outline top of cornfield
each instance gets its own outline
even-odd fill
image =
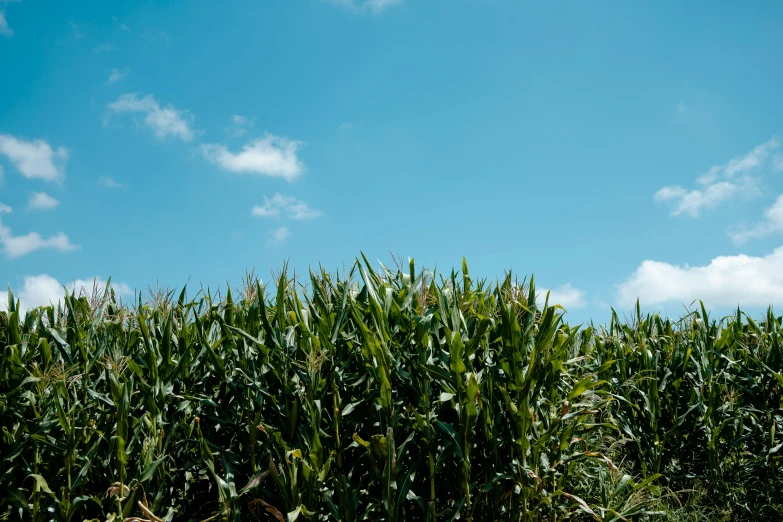
[[[0,419],[4,468],[0,477],[0,515],[3,519],[140,521],[277,519],[285,520],[530,520],[579,519],[608,520],[777,519],[783,512],[777,492],[781,486],[783,351],[781,320],[770,312],[757,322],[742,313],[716,321],[701,308],[677,321],[639,313],[625,322],[613,314],[607,326],[567,325],[560,305],[537,299],[533,277],[523,285],[508,277],[494,285],[472,279],[466,265],[439,278],[413,265],[377,271],[363,259],[339,277],[320,270],[303,281],[282,270],[266,286],[251,276],[243,287],[218,298],[205,290],[188,299],[186,292],[158,291],[140,301],[120,305],[109,287],[91,296],[67,295],[62,303],[19,314],[18,304],[9,293],[8,311],[0,312]]]

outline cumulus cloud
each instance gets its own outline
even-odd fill
[[[14,292],[20,303],[20,308],[22,312],[42,306],[55,305],[64,298],[66,288],[69,292],[74,292],[78,295],[92,295],[93,289],[102,294],[105,290],[107,281],[99,277],[73,280],[69,283],[63,284],[53,277],[46,274],[25,276],[21,287]],[[133,291],[127,284],[111,282],[110,287],[117,296],[133,295]],[[8,305],[3,304],[4,308]]]
[[[565,284],[553,289],[537,288],[536,291],[537,302],[543,303],[546,298],[547,292],[549,292],[549,305],[559,304],[567,309],[573,309],[584,308],[586,305],[586,293],[582,290],[574,287],[569,284]]]
[[[671,214],[675,216],[685,214],[695,217],[699,216],[703,210],[715,207],[721,203],[738,196],[750,197],[760,194],[757,179],[748,174],[761,167],[772,152],[780,146],[778,138],[774,136],[746,154],[731,159],[726,164],[714,166],[696,180],[702,187],[689,190],[679,185],[665,186],[655,193],[654,200],[661,202],[670,202],[672,206]]]
[[[264,201],[263,205],[255,205],[251,212],[253,216],[268,218],[277,218],[283,216],[295,220],[303,220],[319,218],[322,214],[321,211],[310,207],[307,203],[290,196],[287,196],[277,193],[271,198],[264,196]]]
[[[0,10],[0,34],[9,38],[13,36],[14,32],[9,26],[6,19],[4,10]]]
[[[122,70],[114,68],[110,72],[109,76],[107,80],[107,85],[111,85],[118,82],[122,81],[127,78],[129,74],[129,70],[126,69]]]
[[[47,141],[38,139],[30,141],[4,134],[0,134],[0,153],[8,158],[22,175],[30,179],[43,179],[49,181],[63,181],[65,174],[64,167],[68,157],[68,150],[64,147],[53,148]]]
[[[700,298],[709,306],[764,306],[783,301],[783,247],[779,247],[767,256],[759,257],[742,255],[716,257],[704,266],[681,266],[653,260],[645,260],[628,279],[617,287],[617,302],[624,306],[632,306],[638,297],[643,305],[655,305],[667,303],[682,303],[687,305]]]
[[[729,235],[735,243],[741,244],[750,239],[760,238],[777,233],[783,233],[783,194],[781,194],[771,206],[765,210],[764,216],[764,220],[749,228],[737,228],[729,231]]]
[[[79,246],[71,243],[66,235],[62,232],[46,238],[42,237],[38,232],[31,232],[22,236],[14,236],[0,237],[0,243],[3,244],[6,255],[11,258],[15,258],[23,256],[40,249],[51,249],[63,252],[79,249]]]
[[[47,238],[42,237],[39,233],[33,232],[20,236],[14,236],[10,228],[4,224],[0,218],[0,244],[6,256],[10,258],[17,258],[25,255],[40,249],[51,249],[63,252],[78,249],[80,246],[72,244],[64,233],[59,233]],[[7,205],[0,203],[0,215],[9,213],[13,210]]]
[[[38,210],[46,210],[55,208],[60,205],[60,201],[43,192],[32,192],[28,202],[28,208]]]
[[[144,122],[154,133],[159,138],[164,138],[168,136],[174,136],[186,141],[192,141],[194,132],[191,126],[194,119],[188,110],[179,110],[170,104],[162,107],[158,101],[151,95],[140,97],[134,93],[127,93],[118,97],[116,101],[109,104],[109,108],[116,113],[140,113],[145,115]]]
[[[238,173],[247,173],[275,177],[280,177],[290,181],[301,175],[306,168],[297,156],[301,142],[271,135],[248,142],[239,152],[233,153],[221,144],[205,144],[200,147],[204,157],[225,170]]]

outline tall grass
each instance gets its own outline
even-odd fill
[[[283,271],[267,286],[252,277],[222,298],[201,290],[195,297],[163,291],[123,307],[109,290],[98,296],[67,295],[63,303],[22,313],[9,291],[8,312],[0,312],[0,520],[259,520],[509,521],[698,519],[783,520],[782,320],[770,311],[758,323],[742,313],[716,321],[701,308],[676,321],[638,312],[624,323],[614,314],[606,327],[566,325],[560,305],[536,299],[534,282],[519,284],[510,276],[496,284],[472,280],[467,268],[441,276],[410,266],[376,270],[362,259],[347,273],[334,275],[319,270],[303,282]]]

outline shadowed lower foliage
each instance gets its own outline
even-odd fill
[[[62,305],[39,308],[23,314],[10,294],[7,312],[0,313],[0,519],[45,521],[276,520],[478,521],[635,520],[780,520],[783,516],[782,321],[770,312],[758,323],[741,313],[716,322],[701,308],[677,321],[639,313],[622,323],[615,314],[606,328],[565,325],[559,305],[536,302],[533,283],[518,285],[510,276],[498,284],[472,281],[466,265],[444,277],[409,267],[376,271],[363,259],[346,274],[314,273],[303,283],[283,272],[266,286],[250,276],[242,289],[221,297],[156,292],[145,304],[140,296],[131,307],[118,304],[110,290],[94,298],[69,294]]]

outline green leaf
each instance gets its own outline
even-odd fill
[[[40,490],[50,495],[55,498],[55,494],[51,491],[46,480],[42,476],[38,474],[29,474],[28,477],[34,478]]]

